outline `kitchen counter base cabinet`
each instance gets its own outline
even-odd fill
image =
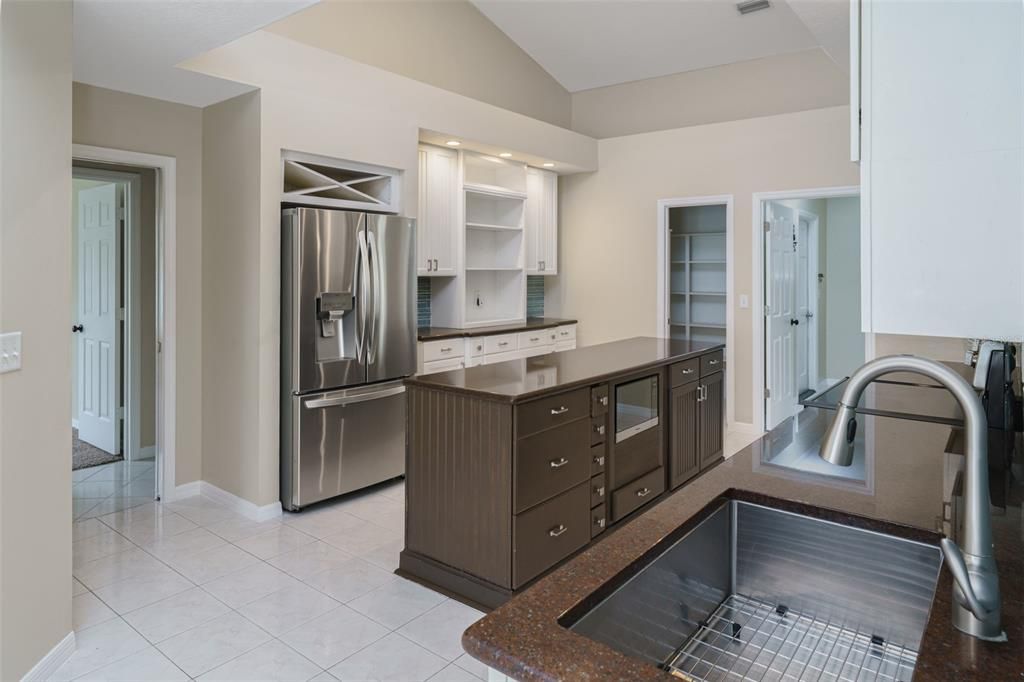
[[[603,536],[603,532],[663,496],[669,485],[668,474],[678,468],[666,454],[668,434],[676,441],[676,406],[663,386],[670,378],[669,365],[678,361],[694,361],[719,350],[720,346],[687,349],[613,375],[595,372],[591,383],[532,390],[521,399],[458,389],[420,377],[407,381],[406,536],[398,573],[480,607],[494,607]],[[692,434],[692,455],[699,463],[720,455],[721,436],[700,438],[699,430],[715,416],[697,411],[683,426]],[[475,371],[487,378],[490,367],[465,369],[467,381]],[[510,372],[520,365],[504,362]]]
[[[722,459],[724,447],[724,371],[722,365],[722,353],[704,355],[699,362],[678,363],[670,368],[672,386],[669,392],[669,488],[675,489]]]

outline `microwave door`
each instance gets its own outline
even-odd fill
[[[365,213],[299,208],[294,210],[293,233],[284,235],[290,246],[291,272],[284,273],[292,294],[285,299],[284,319],[293,326],[293,393],[303,393],[363,384],[366,380],[366,357],[367,315],[370,306],[369,271],[369,251],[366,244]]]
[[[366,340],[367,378],[369,382],[385,381],[410,375],[415,372],[416,358],[416,331],[415,308],[416,283],[415,274],[415,223],[411,219],[379,215],[367,215],[366,240],[369,253],[369,284],[371,291]]]

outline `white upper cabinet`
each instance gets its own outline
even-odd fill
[[[557,275],[557,249],[558,245],[557,212],[557,177],[556,173],[527,167],[526,184],[526,265],[527,275]]]
[[[863,327],[866,332],[1021,340],[1024,336],[1024,56],[1024,4],[1018,0],[988,0],[976,2],[859,2],[859,42],[852,50],[861,108],[860,145],[862,196],[862,275]]]
[[[460,200],[459,159],[457,151],[424,145],[419,148],[419,218],[417,222],[417,270],[419,276],[455,276],[458,272],[458,248],[461,225],[459,213]]]

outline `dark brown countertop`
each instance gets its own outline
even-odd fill
[[[562,390],[599,381],[603,378],[688,359],[724,347],[722,344],[705,343],[647,337],[637,337],[561,352],[409,378],[406,384],[465,393],[515,402],[556,390]]]
[[[471,626],[463,636],[463,646],[473,657],[519,680],[673,680],[667,672],[562,627],[557,621],[564,612],[584,600],[623,571],[638,565],[638,559],[715,499],[724,495],[764,501],[803,513],[937,544],[936,522],[943,512],[945,459],[942,451],[950,429],[942,425],[863,415],[860,419],[868,456],[867,481],[858,485],[828,476],[777,466],[779,451],[788,447],[799,451],[787,461],[798,461],[816,451],[816,438],[791,427],[780,427],[672,494]],[[953,630],[951,619],[951,575],[943,567],[916,665],[914,680],[1020,680],[1024,670],[1024,547],[1022,541],[1021,486],[1018,482],[1007,512],[993,517],[1006,643],[981,642]],[[804,422],[828,421],[833,413],[807,408],[801,418]]]
[[[578,320],[547,317],[530,317],[523,323],[490,326],[465,329],[442,327],[418,327],[417,332],[418,341],[427,341],[467,337],[473,337],[557,327],[561,325],[576,324]]]

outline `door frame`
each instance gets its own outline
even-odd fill
[[[156,378],[156,493],[158,498],[167,501],[175,499],[176,363],[176,159],[172,157],[89,145],[72,144],[72,166],[77,162],[93,162],[125,165],[153,169],[156,173],[156,293],[156,339],[157,347]]]
[[[820,377],[818,364],[819,358],[818,337],[820,330],[818,287],[817,277],[819,273],[819,240],[820,216],[802,209],[797,209],[798,225],[801,218],[806,220],[808,224],[808,283],[809,287],[808,308],[812,314],[808,339],[808,374],[810,387],[815,391],[819,390]]]
[[[123,372],[119,367],[118,408],[124,407],[124,413],[121,418],[122,436],[121,453],[126,461],[130,462],[137,458],[141,449],[140,413],[141,373],[138,351],[141,340],[141,304],[138,294],[141,278],[138,268],[140,253],[139,231],[141,226],[141,177],[135,172],[97,169],[72,165],[72,177],[93,180],[124,184],[127,190],[125,194],[126,224],[121,238],[124,269],[119,280],[119,286],[124,295],[124,324],[119,353],[123,361]]]
[[[655,329],[656,336],[670,338],[669,312],[670,298],[668,293],[669,261],[670,250],[669,241],[669,209],[680,207],[726,205],[726,346],[725,350],[726,370],[734,367],[734,346],[735,330],[733,305],[735,261],[734,240],[734,194],[722,194],[661,199],[657,201],[658,220],[656,229],[657,255],[657,275]],[[735,370],[728,374],[725,381],[726,429],[735,423]]]
[[[754,429],[762,434],[765,430],[767,405],[765,396],[766,380],[765,352],[766,348],[764,312],[765,290],[765,244],[763,223],[765,202],[793,199],[825,199],[861,196],[861,186],[833,186],[827,187],[779,191],[753,192],[751,204],[751,224],[753,268],[751,312],[753,319],[753,333],[751,339],[751,365],[753,369],[753,379],[751,389]],[[866,343],[873,354],[873,336],[865,333]]]

